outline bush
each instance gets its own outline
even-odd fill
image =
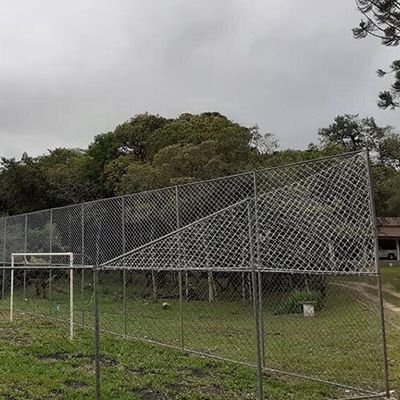
[[[324,296],[321,292],[317,291],[298,290],[294,290],[283,297],[277,298],[272,304],[273,308],[273,312],[275,315],[286,314],[299,314],[303,312],[303,303],[308,302],[314,302],[317,310],[322,308]]]

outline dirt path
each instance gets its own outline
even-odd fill
[[[341,283],[337,285],[349,288],[356,291],[359,295],[365,299],[375,303],[377,299],[375,295],[368,291],[372,290],[376,291],[376,286],[374,286],[364,282],[351,282],[347,283]],[[400,293],[391,288],[390,288],[385,285],[382,288],[384,296],[383,304],[385,309],[388,310],[396,316],[400,318],[400,307],[390,302],[385,299],[385,293],[400,299]],[[390,324],[399,329],[400,329],[400,326],[397,322],[397,318],[392,318],[387,320]],[[394,323],[393,319],[396,321]]]
[[[385,299],[385,293],[398,298],[400,299],[400,293],[397,292],[392,289],[388,288],[385,284],[384,286],[382,286],[384,301],[384,307],[389,310],[400,315],[400,307],[389,302]],[[369,289],[376,290],[375,286],[362,282],[354,285],[360,286],[364,295],[369,296],[370,300],[374,298],[374,296],[366,290]]]
[[[391,285],[384,285],[383,288],[384,292],[385,292],[391,295],[400,299],[400,293],[395,290]]]

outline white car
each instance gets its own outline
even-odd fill
[[[393,260],[397,260],[397,257],[396,253],[397,253],[396,249],[388,249],[382,250],[384,249],[379,249],[378,253],[379,257],[379,259]]]

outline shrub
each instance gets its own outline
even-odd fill
[[[302,313],[303,311],[302,307],[304,302],[315,302],[317,310],[322,308],[324,296],[320,291],[295,290],[282,297],[276,298],[272,304],[273,308],[273,312],[275,315],[286,314],[293,314]]]

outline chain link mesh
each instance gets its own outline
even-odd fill
[[[79,205],[0,219],[0,242],[3,262],[0,318],[6,319],[10,292],[8,266],[13,252],[61,251],[74,253],[74,326],[79,329],[94,327],[92,272],[78,266],[94,265],[98,275],[97,291],[102,347],[101,365],[105,378],[105,393],[111,398],[145,397],[146,393],[135,384],[138,371],[127,354],[138,351],[129,339],[167,346],[195,354],[261,368],[260,383],[264,382],[269,399],[286,399],[287,394],[273,377],[284,375],[286,381],[296,386],[301,376],[313,380],[315,385],[333,383],[334,390],[315,386],[315,398],[369,396],[385,390],[382,357],[375,246],[367,160],[363,152],[241,174],[229,177],[87,203]],[[38,315],[66,324],[68,318],[67,295],[68,275],[57,269],[53,258],[49,258],[47,268],[38,272],[16,270],[16,317]],[[149,378],[152,393],[167,393],[171,388],[157,387],[155,379]],[[117,387],[109,388],[114,376],[124,375]],[[44,283],[42,299],[35,282]],[[226,389],[233,397],[246,398],[242,390],[238,396]],[[254,398],[256,389],[252,386],[250,398]]]

